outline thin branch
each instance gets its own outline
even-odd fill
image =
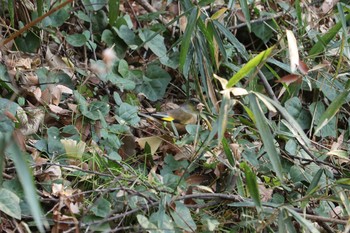
[[[19,30],[14,33],[10,35],[10,37],[2,41],[0,41],[0,46],[4,46],[5,45],[22,34],[24,32],[38,23],[48,16],[59,10],[68,4],[74,1],[72,0],[67,0],[56,7],[52,9],[45,14],[40,17],[36,18],[36,19],[29,23]]]

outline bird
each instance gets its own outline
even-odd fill
[[[186,125],[191,124],[196,124],[198,120],[199,110],[198,112],[198,107],[200,104],[199,100],[193,98],[189,100],[182,104],[177,108],[162,112],[158,112],[149,114],[139,113],[139,116],[144,117],[151,120],[155,120],[159,122],[165,122],[167,126],[168,129],[172,129],[174,125],[176,129],[176,130],[179,134],[183,134],[186,133],[186,128],[185,130]]]

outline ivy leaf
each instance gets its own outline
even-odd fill
[[[144,77],[143,82],[142,84],[137,86],[137,91],[143,93],[149,100],[154,101],[161,99],[164,95],[167,87],[170,82],[171,78],[169,74],[164,70],[158,66],[156,65],[151,65],[146,72],[146,77]]]

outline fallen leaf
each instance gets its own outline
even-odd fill
[[[290,67],[293,74],[296,71],[299,64],[299,59],[298,48],[297,44],[296,39],[292,31],[288,30],[286,30],[286,32],[288,43],[288,47],[290,62]]]

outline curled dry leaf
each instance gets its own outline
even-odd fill
[[[285,83],[287,86],[294,82],[301,83],[302,79],[300,75],[292,74],[288,74],[290,75],[287,75],[281,78],[282,79],[278,80],[274,81],[277,83]]]
[[[58,106],[51,104],[48,105],[48,106],[53,113],[64,115],[71,113],[71,111],[66,109],[64,109]]]
[[[71,90],[69,87],[68,87],[60,84],[55,87],[61,91],[61,93],[69,94],[73,94],[72,88]]]

